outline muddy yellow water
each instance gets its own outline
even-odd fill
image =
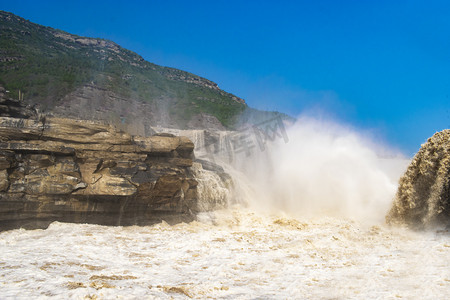
[[[110,227],[94,225],[54,223],[46,230],[16,230],[0,233],[0,299],[63,298],[86,299],[184,299],[188,298],[253,299],[446,299],[450,291],[450,239],[448,233],[441,231],[415,232],[400,228],[389,228],[382,225],[364,225],[350,219],[322,217],[302,219],[279,215],[257,214],[241,207],[236,207],[230,210],[200,216],[199,221],[171,226],[165,223],[144,227]]]

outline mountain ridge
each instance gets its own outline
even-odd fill
[[[106,120],[116,125],[124,125],[128,128],[140,127],[138,134],[145,134],[145,127],[159,125],[182,128],[234,129],[240,123],[255,120],[259,121],[274,115],[280,115],[284,118],[290,117],[277,112],[264,112],[248,107],[244,100],[219,88],[216,83],[200,76],[170,67],[163,67],[147,61],[138,54],[122,47],[114,42],[99,38],[83,37],[48,27],[33,23],[11,13],[0,11],[0,84],[10,91],[10,96],[17,99],[21,98],[27,103],[39,106],[40,110],[72,117]],[[89,106],[80,105],[83,101]]]

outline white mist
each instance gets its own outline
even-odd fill
[[[281,139],[274,144],[267,146],[264,152],[257,150],[254,156],[239,156],[235,166],[247,175],[247,179],[253,187],[254,193],[247,202],[252,206],[269,210],[281,210],[293,216],[305,216],[324,215],[351,218],[371,222],[382,222],[391,204],[396,191],[398,179],[406,168],[408,161],[394,151],[380,146],[353,130],[333,122],[304,117],[300,117],[296,123],[286,128],[289,139],[288,144]]]

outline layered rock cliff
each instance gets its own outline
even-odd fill
[[[386,218],[387,222],[391,224],[399,223],[407,225],[414,228],[427,228],[437,226],[446,226],[450,225],[450,130],[444,130],[435,134],[423,145],[410,164],[406,172],[400,179],[399,186],[393,206]]]
[[[196,174],[207,172],[197,163],[192,169],[194,144],[186,137],[177,137],[170,134],[161,134],[148,137],[131,136],[112,127],[98,122],[43,116],[13,100],[0,97],[0,230],[19,227],[32,228],[43,228],[53,221],[76,222],[85,222],[109,225],[143,225],[165,220],[169,222],[185,221],[193,219],[196,212],[204,209],[204,205],[199,203]],[[225,205],[223,197],[217,203],[212,198],[213,204],[207,208],[212,209]]]

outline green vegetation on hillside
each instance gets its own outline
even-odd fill
[[[113,92],[123,98],[146,102],[162,101],[166,102],[171,117],[184,126],[195,115],[202,113],[213,115],[226,127],[232,128],[241,114],[246,110],[247,106],[242,99],[221,90],[213,82],[190,73],[175,69],[156,65],[146,61],[134,52],[127,50],[108,40],[81,37],[48,27],[41,26],[9,13],[0,11],[0,84],[10,91],[10,97],[18,98],[19,90],[24,94],[25,101],[33,104],[38,103],[42,109],[51,111],[58,101],[68,94],[85,85],[93,85]]]

